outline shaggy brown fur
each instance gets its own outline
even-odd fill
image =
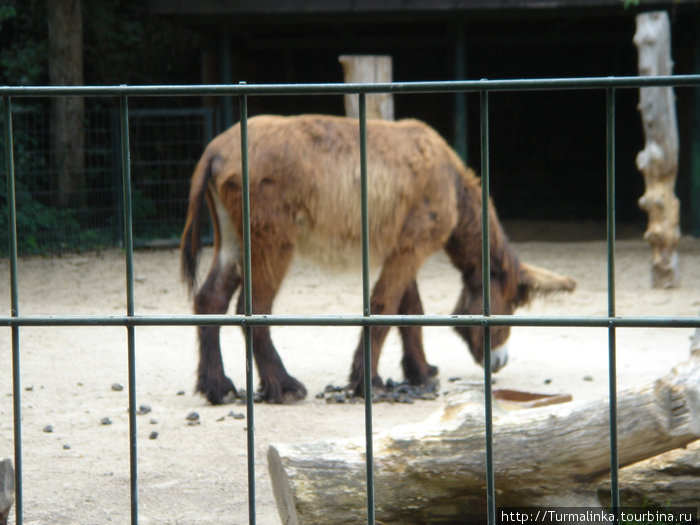
[[[356,119],[310,115],[293,117],[259,116],[248,121],[248,147],[250,186],[253,313],[270,314],[275,296],[296,251],[328,267],[359,263],[361,235],[359,131]],[[367,122],[368,197],[371,260],[382,268],[371,295],[371,314],[423,314],[415,276],[428,255],[445,248],[453,264],[462,272],[464,286],[455,314],[481,314],[481,183],[434,130],[415,119],[396,122],[376,121]],[[224,313],[241,282],[242,220],[240,127],[236,125],[214,139],[207,147],[193,174],[187,219],[181,242],[182,276],[194,290],[195,278],[206,199],[214,227],[214,255],[210,272],[195,297],[194,312],[203,314]],[[518,262],[498,221],[494,208],[490,205],[492,297],[492,314],[509,314],[527,301],[532,293],[574,289],[574,281]],[[267,401],[278,402],[307,395],[303,385],[287,373],[273,345],[267,327],[253,329],[254,354],[261,381],[261,393]],[[219,327],[199,327],[200,355],[197,389],[215,404],[236,389],[224,373],[219,344]],[[438,372],[425,361],[420,327],[400,327],[404,349],[403,370],[411,383],[422,384]],[[376,366],[389,327],[371,329],[373,385],[382,385]],[[477,362],[484,360],[480,327],[459,328]],[[357,393],[362,393],[363,364],[361,340],[352,365],[350,380]],[[508,339],[508,327],[491,329],[494,348]],[[242,292],[236,310],[242,312]]]

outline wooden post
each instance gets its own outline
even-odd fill
[[[645,192],[638,204],[648,213],[648,227],[644,237],[652,248],[652,287],[657,288],[670,288],[679,286],[679,273],[677,249],[680,239],[680,229],[679,225],[680,205],[674,192],[678,163],[678,136],[674,90],[670,87],[646,87],[640,89],[640,101],[639,105],[645,136],[645,148],[637,155],[636,163],[645,180]],[[639,14],[636,19],[637,29],[633,40],[638,49],[639,75],[671,75],[673,65],[670,53],[670,22],[665,11]]]
[[[392,56],[372,55],[342,55],[338,58],[343,68],[345,83],[387,83],[392,81]],[[373,119],[394,120],[394,107],[393,98],[390,93],[368,94],[366,101],[367,119]],[[350,117],[357,117],[359,113],[358,95],[345,95],[345,105],[346,115]]]

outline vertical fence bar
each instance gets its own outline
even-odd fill
[[[120,100],[121,151],[124,212],[124,246],[126,257],[127,316],[133,317],[135,312],[134,303],[133,239],[131,181],[131,164],[129,134],[128,99],[124,95]],[[131,324],[127,330],[129,399],[129,426],[131,521],[133,525],[138,524],[138,464],[137,441],[136,398],[135,346],[135,328]]]
[[[16,210],[16,201],[12,120],[12,105],[11,98],[7,97],[4,101],[5,117],[5,157],[7,185],[8,218],[11,291],[11,317],[19,317],[18,272]],[[23,503],[22,472],[22,454],[20,364],[20,350],[19,327],[14,325],[11,329],[12,349],[13,405],[14,452],[15,488],[15,524],[22,525]]]
[[[243,233],[244,255],[243,268],[244,278],[244,314],[248,317],[253,314],[252,297],[251,251],[249,174],[248,161],[248,118],[247,95],[243,94],[240,98],[240,123],[241,145]],[[254,384],[253,372],[254,368],[253,357],[253,327],[245,322],[244,329],[246,352],[246,395],[247,417],[247,449],[249,525],[254,525],[256,521],[255,497],[255,473],[254,406],[253,402]]]
[[[483,297],[483,316],[489,316],[491,307],[490,294],[490,237],[489,214],[489,175],[490,171],[489,158],[490,151],[489,136],[489,94],[488,90],[482,90],[480,107],[481,113],[481,175],[482,197],[482,275]],[[483,329],[485,413],[487,499],[487,516],[489,525],[496,525],[494,464],[493,451],[492,393],[491,348],[491,327],[484,322]]]
[[[361,170],[361,209],[362,231],[362,271],[363,293],[363,315],[368,318],[371,314],[369,246],[369,220],[368,197],[367,162],[366,102],[366,97],[365,93],[359,93],[359,100],[360,166]],[[372,407],[372,388],[371,329],[368,325],[363,330],[364,372],[365,414],[366,454],[367,502],[368,525],[375,525],[374,477]]]
[[[615,88],[607,88],[606,93],[606,143],[607,219],[608,316],[612,318],[616,315],[615,300],[615,240],[616,236],[615,207],[615,185]],[[618,453],[617,411],[616,353],[616,329],[611,325],[608,330],[609,362],[609,409],[610,443],[611,497],[611,501],[616,520],[619,524],[619,514],[620,508],[618,470],[619,466]]]

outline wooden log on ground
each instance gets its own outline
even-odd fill
[[[700,509],[697,505],[700,498],[700,441],[696,441],[685,448],[674,450],[629,466],[621,470],[619,475],[621,504],[627,507],[643,507],[653,505],[663,508],[668,507],[691,507],[696,509],[697,517],[700,518]],[[600,501],[606,505],[610,505],[610,484],[608,479],[597,488]]]
[[[636,163],[645,180],[645,192],[638,204],[648,213],[648,227],[644,237],[652,248],[652,287],[657,288],[678,287],[680,279],[677,250],[680,239],[680,229],[679,225],[680,205],[674,191],[678,166],[678,134],[674,92],[672,87],[646,87],[640,89],[640,101],[639,105],[645,137],[645,148],[637,155]],[[671,75],[672,71],[670,23],[666,11],[639,14],[636,19],[637,29],[633,40],[638,49],[639,74],[644,76]]]
[[[10,510],[14,501],[14,471],[11,459],[4,459],[0,464],[0,525],[6,525]]]
[[[342,55],[338,58],[343,68],[345,83],[387,83],[392,81],[392,56],[376,55]],[[368,119],[394,120],[394,108],[393,97],[390,93],[368,94],[366,100],[366,114]],[[344,100],[347,117],[357,117],[359,113],[359,103],[357,95],[345,95]]]
[[[696,328],[692,337],[691,342],[691,346],[690,350],[692,356],[696,353],[700,354],[700,328]]]
[[[486,511],[484,409],[483,393],[480,386],[474,385],[447,397],[443,409],[421,424],[403,426],[378,435],[374,441],[376,515],[378,523],[417,524],[483,522]],[[499,507],[512,506],[597,506],[597,480],[609,470],[609,408],[607,398],[507,412],[495,403],[493,424],[496,502]],[[268,452],[269,469],[282,524],[332,524],[336,525],[360,523],[366,518],[365,437],[351,439],[295,445],[273,445]],[[688,444],[700,437],[700,355],[674,368],[672,373],[647,386],[621,391],[618,395],[618,432],[620,465],[624,466]]]
[[[700,496],[700,441],[695,441],[686,447],[670,451],[628,466],[620,470],[619,479],[621,505],[628,507],[641,507],[653,505],[663,508],[668,507],[695,507],[697,516],[700,520],[700,509],[697,505]],[[608,478],[598,485],[598,499],[606,506],[610,506],[610,482]],[[696,329],[691,345],[691,357],[700,362],[700,329]]]

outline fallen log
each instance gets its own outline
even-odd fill
[[[653,458],[648,459],[621,469],[619,475],[621,505],[628,507],[647,507],[652,505],[662,508],[669,506],[680,508],[696,508],[696,517],[700,518],[700,509],[697,505],[700,498],[700,441],[696,441],[685,448],[670,451]],[[605,506],[610,504],[610,484],[608,480],[601,483],[598,488],[599,499]]]
[[[0,462],[0,525],[6,525],[11,507],[14,501],[14,471],[11,459],[5,459]]]
[[[696,507],[696,517],[700,519],[700,509],[697,505],[700,493],[700,441],[695,441],[686,447],[670,451],[628,466],[619,471],[620,499],[622,506],[639,507],[653,505],[663,508],[670,505],[674,507]],[[610,482],[608,478],[600,483],[597,490],[599,499],[606,506],[610,506]],[[692,338],[690,354],[700,361],[700,328],[696,328]]]
[[[463,385],[463,391],[447,396],[443,409],[422,423],[399,427],[376,436],[374,442],[376,519],[378,523],[464,523],[484,520],[486,506],[485,467],[484,398],[480,385]],[[496,503],[499,507],[536,506],[548,507],[597,506],[596,488],[599,477],[609,471],[609,409],[607,399],[568,403],[508,412],[494,402],[493,435]],[[350,439],[294,445],[282,444],[271,446],[268,453],[270,475],[282,524],[341,524],[359,523],[366,519],[365,437]],[[679,365],[668,375],[647,386],[620,391],[618,395],[618,454],[621,467],[685,445],[700,437],[700,355]]]

